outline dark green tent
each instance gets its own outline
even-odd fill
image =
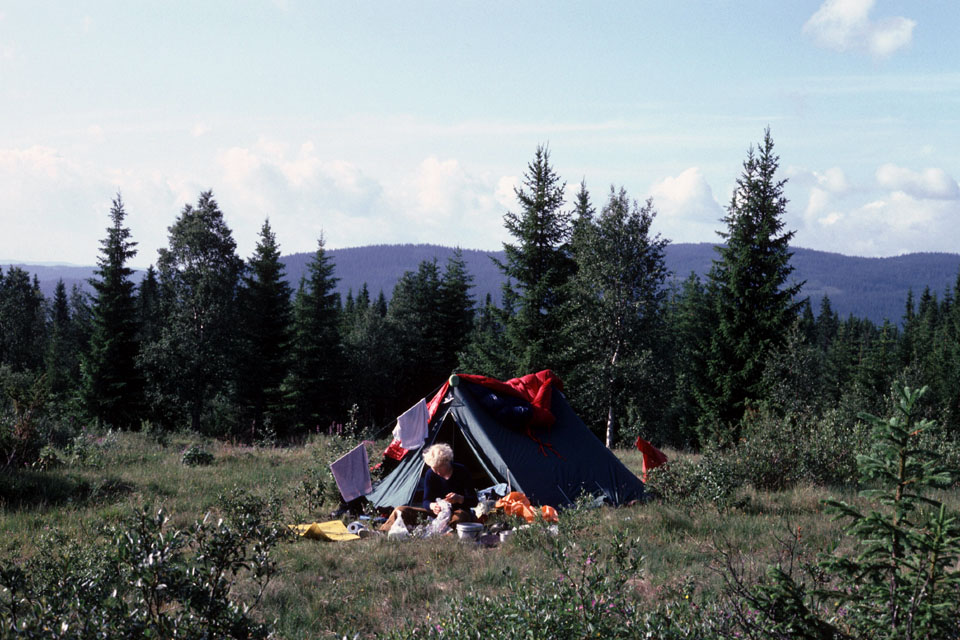
[[[584,493],[603,498],[611,504],[620,505],[643,497],[644,485],[586,426],[572,410],[559,389],[554,388],[549,399],[549,409],[554,419],[551,426],[533,430],[520,425],[516,416],[529,414],[530,404],[515,398],[498,397],[482,384],[465,380],[478,376],[452,377],[431,402],[435,407],[423,448],[440,441],[453,446],[455,460],[470,469],[477,490],[504,482],[511,490],[523,492],[534,505],[568,506]],[[420,503],[422,478],[427,468],[421,458],[422,448],[407,453],[396,468],[366,497],[376,508]],[[502,404],[492,406],[491,397]],[[493,382],[502,388],[505,383]]]

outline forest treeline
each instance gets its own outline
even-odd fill
[[[960,266],[960,253],[914,253],[881,258],[851,256],[792,246],[793,280],[804,283],[800,296],[809,298],[813,309],[817,310],[824,295],[829,296],[832,308],[843,318],[853,315],[881,324],[886,318],[901,325],[906,297],[910,289],[920,293],[926,285],[938,293],[952,289]],[[329,249],[328,254],[336,266],[337,283],[336,290],[344,300],[348,292],[356,292],[366,283],[372,295],[383,291],[388,301],[400,277],[407,271],[416,270],[420,262],[436,259],[443,265],[456,247],[426,244],[392,244]],[[684,243],[671,241],[666,247],[666,264],[671,273],[670,284],[694,272],[705,279],[716,255],[716,243]],[[472,292],[476,300],[483,300],[489,292],[495,303],[500,305],[503,275],[491,258],[502,260],[505,252],[462,248],[461,252],[467,269],[474,278]],[[59,280],[63,279],[68,291],[76,284],[89,293],[93,290],[88,281],[94,276],[94,266],[85,266],[2,263],[0,271],[16,265],[37,276],[43,295],[52,299]],[[315,252],[311,251],[282,255],[286,281],[296,288]],[[132,278],[138,284],[147,271],[137,267]],[[139,263],[145,254],[142,250],[137,257]]]
[[[167,431],[185,429],[240,441],[291,440],[320,430],[371,434],[457,371],[508,378],[549,367],[565,381],[568,398],[591,428],[610,446],[641,435],[658,443],[691,448],[730,446],[764,420],[855,419],[861,412],[884,413],[892,384],[929,385],[924,411],[936,416],[946,437],[960,434],[960,278],[952,290],[908,296],[900,325],[837,315],[826,296],[813,308],[792,276],[790,232],[783,227],[787,202],[770,131],[748,152],[724,218],[715,258],[706,276],[672,277],[664,263],[668,241],[650,230],[657,214],[654,201],[638,202],[614,186],[600,199],[582,183],[573,202],[565,202],[565,184],[552,165],[548,148],[538,147],[516,191],[518,207],[503,217],[511,239],[497,265],[505,280],[500,302],[473,296],[473,278],[458,250],[444,264],[427,259],[401,277],[389,299],[364,287],[340,297],[335,264],[321,237],[297,286],[287,284],[277,238],[265,220],[254,253],[243,260],[213,193],[205,192],[178,214],[154,266],[135,285],[129,263],[137,252],[120,195],[113,201],[90,293],[60,284],[50,300],[21,267],[0,272],[0,381],[4,393],[0,448],[6,468],[32,464],[44,444],[57,442],[86,426]]]

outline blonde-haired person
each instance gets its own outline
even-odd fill
[[[441,509],[437,501],[442,500],[451,503],[451,512],[450,527],[462,522],[474,522],[475,518],[471,508],[477,505],[478,500],[476,492],[472,485],[470,473],[463,465],[453,462],[453,450],[448,444],[438,443],[427,448],[422,455],[424,462],[428,468],[423,480],[423,496],[422,507],[408,506],[397,506],[381,529],[388,532],[397,517],[401,517],[406,525],[413,526],[422,515],[437,515]]]

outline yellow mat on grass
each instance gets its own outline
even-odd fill
[[[360,536],[349,532],[346,526],[339,519],[327,522],[306,524],[287,525],[293,530],[303,537],[316,540],[335,541],[360,540]]]

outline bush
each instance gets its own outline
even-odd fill
[[[810,482],[822,485],[841,485],[854,484],[857,479],[856,457],[868,440],[866,430],[862,422],[844,423],[837,412],[831,412],[820,418],[808,413],[781,417],[763,411],[757,418],[745,425],[743,438],[729,454],[735,456],[735,463],[744,481],[759,490],[782,490],[803,482]]]
[[[272,626],[255,620],[251,613],[276,569],[269,555],[282,534],[281,528],[266,522],[254,504],[236,510],[229,522],[206,517],[186,530],[170,529],[166,513],[145,508],[132,514],[119,526],[104,530],[105,542],[99,545],[81,545],[56,535],[42,539],[40,552],[20,566],[0,568],[0,636],[59,638],[271,638]],[[250,585],[244,589],[252,593],[252,602],[244,605],[233,598],[233,590],[241,581]]]
[[[73,466],[84,466],[98,468],[103,465],[103,453],[116,446],[117,440],[117,433],[110,429],[103,435],[95,435],[84,429],[74,437],[66,449],[64,459],[67,464]]]
[[[739,504],[738,497],[744,481],[735,456],[727,452],[708,450],[696,461],[684,459],[672,461],[665,465],[652,470],[648,476],[648,488],[668,502],[689,507],[713,506],[721,513]]]
[[[686,506],[700,506],[711,505],[721,512],[741,504],[740,489],[746,484],[762,491],[779,491],[801,483],[837,486],[855,484],[858,477],[856,459],[868,442],[866,425],[861,421],[846,425],[837,411],[818,417],[808,414],[779,417],[772,412],[762,411],[743,424],[743,437],[735,446],[727,449],[705,449],[699,461],[677,460],[650,472],[648,486],[667,501]],[[946,454],[950,445],[942,444]]]
[[[44,376],[35,377],[26,373],[14,373],[4,364],[0,369],[0,430],[0,468],[17,468],[29,465],[35,461],[42,445],[39,435],[44,422],[47,398]]]
[[[181,462],[188,466],[204,466],[212,464],[214,460],[213,454],[198,445],[193,445],[185,450],[181,458]]]

